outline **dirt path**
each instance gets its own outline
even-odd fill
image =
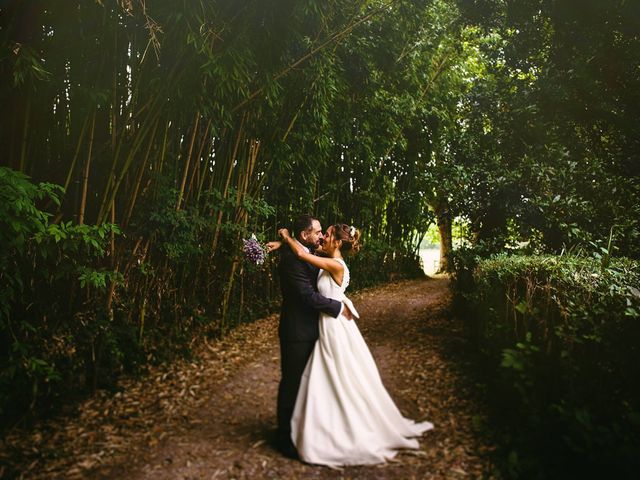
[[[403,453],[393,462],[375,467],[351,467],[340,470],[308,465],[281,456],[272,446],[275,423],[275,403],[279,372],[279,353],[277,345],[277,317],[273,316],[239,328],[223,340],[203,345],[192,362],[181,362],[153,371],[142,379],[122,382],[120,393],[98,397],[86,402],[69,415],[46,423],[29,432],[13,432],[0,443],[0,477],[45,478],[173,479],[350,478],[376,479],[481,478],[492,476],[487,454],[492,450],[479,427],[485,418],[472,378],[467,374],[469,359],[459,322],[450,315],[450,297],[445,278],[399,282],[361,292],[353,297],[363,319],[359,324],[377,362],[384,382],[403,414],[417,420],[430,420],[436,429],[423,435],[420,451]]]

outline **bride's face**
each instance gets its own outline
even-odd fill
[[[337,242],[333,234],[334,232],[334,227],[330,226],[327,230],[324,236],[324,241],[322,246],[322,250],[330,256],[338,247]]]

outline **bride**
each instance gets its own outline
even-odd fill
[[[355,322],[341,315],[336,319],[321,312],[319,320],[319,338],[304,371],[298,393],[291,423],[291,437],[301,459],[308,463],[335,466],[377,464],[393,458],[399,449],[419,449],[419,444],[415,438],[434,426],[428,422],[417,423],[402,416],[383,385],[375,362]],[[327,297],[346,302],[358,318],[357,313],[344,293],[349,283],[349,270],[343,258],[343,253],[354,253],[358,248],[359,232],[353,227],[343,224],[335,224],[326,231],[323,247],[325,258],[308,253],[284,228],[278,232],[294,253],[301,259],[321,269],[317,279],[318,292]]]

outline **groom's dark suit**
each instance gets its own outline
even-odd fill
[[[324,297],[317,292],[317,278],[319,269],[299,259],[287,245],[283,245],[278,268],[282,294],[282,303],[279,328],[279,333],[281,356],[281,381],[279,386],[277,411],[279,439],[283,442],[289,441],[291,427],[290,423],[302,374],[319,335],[319,311],[337,318],[342,307],[341,302]]]

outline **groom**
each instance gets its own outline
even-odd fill
[[[278,268],[282,294],[282,302],[279,327],[279,334],[281,357],[281,379],[278,392],[277,410],[278,430],[277,435],[278,447],[286,456],[296,458],[297,454],[290,437],[291,433],[290,423],[302,374],[319,336],[319,312],[323,312],[337,319],[344,307],[344,314],[349,318],[353,318],[349,309],[339,301],[324,297],[317,292],[317,280],[319,269],[299,259],[287,246],[283,244]],[[323,237],[321,225],[318,219],[306,214],[296,218],[293,233],[297,241],[311,252],[315,252]]]

